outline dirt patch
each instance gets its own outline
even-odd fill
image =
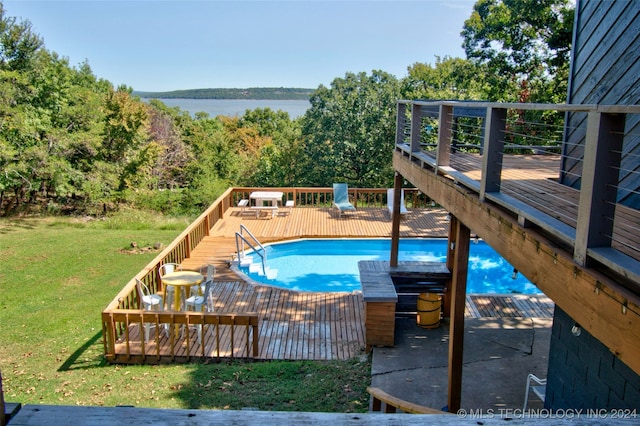
[[[120,249],[119,252],[123,254],[141,254],[156,253],[164,249],[164,245],[158,242],[153,244],[154,245],[139,246],[137,242],[132,242],[128,248]]]

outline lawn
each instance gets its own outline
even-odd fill
[[[170,243],[188,224],[188,219],[167,219],[134,211],[104,220],[50,218],[0,219],[0,366],[6,401],[27,404],[87,405],[133,405],[143,407],[239,409],[248,407],[264,410],[362,412],[368,409],[368,396],[365,390],[370,380],[370,360],[365,358],[342,362],[311,362],[195,363],[183,365],[141,366],[110,365],[104,362],[100,320],[100,313],[127,281],[155,257],[158,253],[129,254],[124,252],[135,241],[139,247]]]

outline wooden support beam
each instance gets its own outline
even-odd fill
[[[457,238],[457,227],[452,225],[453,221],[451,221],[456,219],[450,218],[449,229],[447,250],[446,265],[448,270],[452,271],[454,267],[454,249]],[[443,297],[443,318],[449,318],[451,311],[451,300],[452,280],[450,279],[447,283]]]
[[[611,247],[618,188],[618,183],[624,135],[625,114],[607,114],[596,112],[590,112],[588,116],[588,122],[581,182],[581,189],[574,255],[574,259],[578,264],[583,266],[587,265],[587,252],[589,248],[602,247]]]
[[[622,361],[640,375],[640,322],[640,296],[626,289],[611,276],[607,276],[591,268],[581,266],[573,261],[573,255],[532,228],[525,228],[499,206],[479,200],[478,194],[457,185],[450,179],[425,170],[417,163],[404,159],[401,153],[395,152],[393,159],[394,169],[463,222],[533,283],[586,330],[606,346]]]
[[[468,263],[470,243],[470,229],[452,215],[450,228],[455,229],[456,238],[453,242],[453,257],[450,323],[450,333],[448,363],[448,406],[449,412],[457,412],[461,406],[462,376],[464,340],[464,317]]]
[[[482,177],[480,189],[480,199],[484,201],[486,192],[496,192],[500,190],[504,141],[504,136],[506,125],[507,110],[504,108],[489,108],[487,111],[486,135],[484,140],[485,145],[483,149],[482,164]]]
[[[400,221],[401,217],[400,212],[400,208],[402,192],[402,186],[403,178],[401,174],[395,172],[394,183],[394,198],[393,203],[392,226],[391,252],[390,255],[390,265],[394,267],[398,265],[399,237],[400,235]]]

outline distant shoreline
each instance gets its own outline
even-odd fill
[[[206,113],[211,117],[219,116],[238,117],[243,116],[247,110],[264,109],[268,108],[274,111],[283,111],[288,113],[291,119],[299,118],[304,115],[311,106],[310,99],[296,100],[287,99],[269,100],[241,99],[212,99],[154,98],[171,108],[178,107],[182,111],[187,111],[193,118],[200,112]],[[141,98],[142,101],[147,102],[152,99]]]
[[[170,91],[168,92],[149,92],[133,91],[133,95],[143,98],[152,99],[213,99],[246,100],[309,100],[315,89],[299,88],[281,88],[236,88],[232,89],[226,88],[194,89]]]

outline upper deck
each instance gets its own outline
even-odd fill
[[[635,355],[640,348],[637,342],[640,335],[640,163],[637,151],[639,130],[640,106],[554,105],[400,101],[398,105],[397,130],[393,161],[396,172],[446,209],[472,232],[480,236],[574,319],[636,371],[640,371],[640,363]]]

